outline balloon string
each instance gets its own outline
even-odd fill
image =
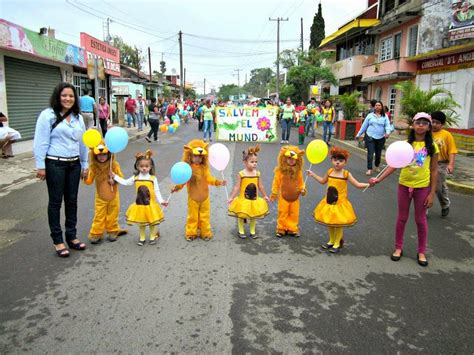
[[[389,166],[388,163],[380,172],[375,178],[376,179],[378,179]],[[364,192],[371,186],[367,186],[363,191]]]
[[[110,175],[112,172],[112,166],[114,154],[111,154],[110,165]],[[112,193],[113,191],[113,185],[110,185],[111,191]]]
[[[306,175],[304,182],[304,187],[306,187],[306,183],[309,175]],[[309,170],[311,170],[313,164],[311,162],[310,165]]]
[[[225,188],[226,196],[228,201],[229,197],[227,187],[228,186],[224,186]],[[225,180],[224,173],[222,169],[221,173],[222,179]]]

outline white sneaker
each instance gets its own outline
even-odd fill
[[[285,142],[283,139],[280,143],[280,144],[284,144]]]

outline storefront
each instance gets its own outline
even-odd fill
[[[105,97],[110,104],[111,100],[111,77],[120,77],[120,50],[106,43],[81,31],[80,38],[81,46],[85,48],[88,69],[77,67],[74,71],[74,84],[81,96],[86,94],[90,90],[95,98],[97,103],[99,97]],[[99,65],[103,65],[105,74],[103,77],[98,76],[97,81],[94,80],[94,72],[93,65],[97,58]],[[99,87],[95,88],[96,82]]]
[[[439,88],[445,89],[452,93],[454,100],[461,106],[456,110],[459,116],[459,120],[458,124],[459,128],[474,128],[474,49],[471,50],[448,55],[436,56],[433,53],[431,58],[427,58],[418,61],[417,82],[418,86],[424,90]]]
[[[83,49],[54,38],[54,31],[47,32],[46,28],[38,33],[4,20],[0,19],[0,72],[0,111],[6,114],[9,118],[9,125],[20,132],[24,140],[33,138],[36,120],[40,112],[49,105],[49,100],[55,86],[62,81],[73,83],[73,67],[85,67],[85,58]]]

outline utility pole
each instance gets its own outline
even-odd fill
[[[180,62],[180,98],[182,101],[184,96],[183,77],[184,76],[183,69],[183,57],[182,38],[182,32],[180,29],[179,34],[179,42]]]
[[[281,17],[279,17],[275,19],[269,18],[269,21],[277,21],[277,63],[276,92],[276,99],[278,103],[279,101],[279,83],[280,67],[279,69],[280,61],[280,21],[286,21],[290,20],[288,18],[284,19]]]
[[[183,92],[184,94],[186,87],[186,68],[184,68],[184,73],[183,80],[184,84],[182,85],[184,85]]]
[[[151,84],[152,78],[152,71],[151,58],[151,54],[150,47],[148,47],[148,55],[149,71],[149,80]]]
[[[140,72],[140,63],[139,52],[137,47],[135,47],[136,58],[137,62],[137,76],[139,76]]]
[[[301,18],[301,35],[300,39],[301,43],[301,52],[305,51],[304,50],[304,44],[303,29],[303,18]]]
[[[234,69],[236,70],[233,70],[237,72],[238,84],[238,99],[240,102],[240,71],[242,71],[242,69]]]
[[[112,39],[110,35],[110,23],[113,21],[109,18],[107,18],[104,24],[104,21],[103,23],[104,41],[109,44],[111,43],[111,39]]]
[[[204,92],[203,94],[205,97],[206,93],[206,78],[204,78]]]

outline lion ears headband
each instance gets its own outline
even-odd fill
[[[139,152],[135,155],[136,159],[151,159],[153,152],[152,151],[148,149],[145,153]]]
[[[246,156],[254,155],[258,155],[257,154],[260,150],[260,146],[258,143],[257,145],[253,147],[249,147],[247,150],[243,151],[244,158]]]

